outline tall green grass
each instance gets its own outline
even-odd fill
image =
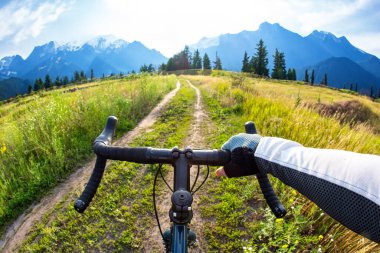
[[[274,185],[276,193],[287,208],[289,214],[283,219],[275,219],[266,205],[255,178],[248,177],[237,179],[217,179],[209,180],[208,196],[203,199],[202,206],[202,215],[207,218],[205,233],[210,252],[228,251],[263,252],[300,252],[304,251],[313,252],[323,251],[354,252],[360,250],[367,252],[380,249],[377,245],[341,226],[325,214],[316,206],[298,193],[274,178],[270,179]],[[243,82],[236,83],[234,78],[227,76],[214,78],[206,77],[188,77],[195,83],[201,86],[206,105],[217,128],[209,140],[213,148],[218,148],[232,135],[244,131],[244,123],[249,120],[253,120],[260,134],[267,136],[275,136],[293,140],[309,147],[341,149],[363,153],[380,154],[380,136],[376,134],[365,124],[350,125],[342,124],[337,119],[320,116],[317,112],[302,106],[299,100],[314,100],[309,97],[314,96],[325,89],[315,89],[315,94],[307,86],[284,83],[275,83],[259,79],[246,78]],[[339,92],[333,92],[329,90],[329,96],[334,101],[344,100]],[[371,106],[377,107],[373,102],[365,101]],[[278,92],[282,90],[287,92]]]
[[[147,166],[125,162],[114,161],[106,170],[99,188],[91,204],[83,215],[78,213],[73,208],[73,199],[79,196],[80,189],[75,193],[71,193],[61,204],[57,206],[38,223],[20,249],[21,252],[141,252],[145,249],[155,252],[159,251],[156,245],[150,245],[145,241],[153,235],[147,234],[155,225],[152,197],[153,181],[157,166]],[[129,146],[147,146],[169,148],[180,145],[187,135],[196,97],[194,90],[184,83],[177,94],[167,106],[164,111],[150,131],[139,136]],[[158,187],[160,193],[165,186],[163,182],[159,180],[164,187]]]
[[[139,120],[150,111],[167,92],[175,87],[176,80],[174,76],[162,77],[141,76],[136,78],[100,82],[100,86],[64,93],[60,90],[41,93],[25,99],[29,101],[20,101],[0,119],[0,228],[10,220],[15,217],[41,195],[67,175],[71,171],[91,155],[91,143],[103,127],[105,118],[110,115],[114,115],[120,118],[118,133],[123,133],[134,127]],[[3,105],[11,108],[9,104]]]

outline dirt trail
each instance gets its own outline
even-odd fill
[[[74,173],[64,182],[55,187],[51,192],[38,203],[33,205],[21,215],[18,218],[13,224],[9,226],[5,233],[0,240],[0,252],[14,252],[18,248],[25,238],[26,236],[33,226],[35,222],[41,219],[45,213],[47,213],[68,194],[82,187],[88,180],[95,164],[95,157],[94,159],[80,168]],[[131,142],[137,135],[151,127],[155,122],[164,106],[175,96],[180,87],[180,83],[177,81],[177,87],[165,96],[163,100],[151,111],[149,115],[142,120],[136,127],[113,144],[117,145],[125,145]]]
[[[196,92],[197,98],[194,110],[193,117],[188,135],[184,143],[192,148],[208,148],[204,137],[210,129],[211,122],[203,108],[200,90],[188,81],[187,82]],[[199,195],[202,191],[202,187],[193,197],[193,202],[192,207],[194,211],[192,221],[189,227],[195,232],[197,236],[198,246],[190,250],[190,252],[207,252],[203,238],[204,238],[202,224],[204,224],[200,215],[200,210],[198,205],[199,201]],[[168,214],[171,204],[171,191],[166,191],[157,198],[157,207],[161,225],[163,232],[170,227],[170,223]],[[155,226],[148,230],[145,237],[145,246],[144,251],[151,252],[163,252],[164,249],[159,231],[156,223]],[[171,170],[165,177],[165,178],[169,185],[173,185],[173,171]],[[191,169],[191,178],[190,182],[193,183],[196,176],[197,168],[198,167],[194,166]],[[200,173],[197,185],[201,183],[203,179],[203,173]],[[205,168],[201,168],[201,172],[204,171]]]

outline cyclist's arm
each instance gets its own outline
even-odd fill
[[[286,184],[294,188],[314,202],[327,213],[341,223],[352,230],[363,235],[372,240],[380,243],[380,156],[360,154],[346,151],[321,149],[306,148],[298,143],[279,138],[267,137],[262,137],[255,152],[255,160],[260,171],[271,174],[279,179]]]

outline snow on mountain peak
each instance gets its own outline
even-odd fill
[[[195,48],[203,49],[219,45],[219,42],[220,38],[218,37],[209,38],[203,37],[197,44],[189,46],[192,48],[197,47]]]
[[[331,39],[335,41],[336,42],[340,42],[340,39],[339,39],[333,34],[329,32],[323,31],[314,30],[309,36],[311,36],[322,40]]]
[[[98,36],[91,40],[87,42],[87,44],[97,49],[105,49],[109,47],[117,41],[119,41],[119,39],[112,35],[105,35],[101,36]]]
[[[77,42],[69,42],[64,44],[63,44],[58,47],[57,49],[60,51],[76,51],[80,49],[80,47]]]

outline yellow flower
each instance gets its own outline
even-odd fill
[[[292,192],[292,195],[295,195],[293,196],[297,195],[297,191],[296,190],[292,190],[291,194]]]
[[[319,235],[318,239],[321,240],[324,238],[323,235]]]
[[[281,245],[283,246],[281,247],[285,249],[289,247],[288,246],[287,244],[283,244],[285,245]]]
[[[5,143],[3,143],[0,149],[1,154],[4,154],[6,150],[6,146]]]
[[[280,223],[284,220],[281,218],[280,218],[276,219],[277,224],[278,223]]]
[[[297,240],[296,239],[295,244],[298,244],[299,242],[299,240]]]

